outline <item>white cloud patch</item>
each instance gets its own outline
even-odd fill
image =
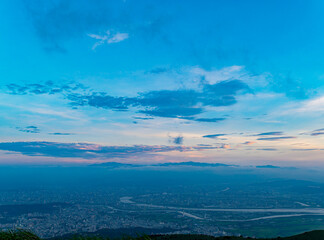
[[[301,112],[324,112],[324,96],[322,96],[317,98],[305,101],[303,105],[298,109]]]
[[[277,110],[273,115],[277,117],[280,116],[295,116],[296,118],[296,115],[304,117],[312,118],[315,116],[323,115],[324,111],[324,95],[310,99],[302,101],[299,101],[289,102],[286,104],[277,109]]]
[[[219,70],[216,70],[208,71],[199,67],[193,67],[191,70],[192,73],[196,75],[204,76],[205,80],[211,84],[214,84],[219,82],[222,81],[230,79],[236,79],[241,77],[246,74],[244,71],[244,66],[239,66],[233,65],[235,66],[226,67]]]
[[[234,66],[225,67],[220,69],[208,70],[198,67],[192,67],[189,71],[195,78],[199,77],[199,81],[203,80],[210,84],[214,84],[222,81],[229,80],[238,79],[246,83],[252,88],[263,88],[267,86],[269,79],[270,75],[268,73],[264,73],[259,75],[255,75],[247,71],[244,66],[232,65]]]
[[[95,50],[97,47],[106,43],[108,44],[117,43],[125,40],[129,38],[129,34],[127,33],[122,33],[116,32],[118,33],[111,33],[108,29],[104,35],[92,34],[88,34],[89,37],[94,39],[99,40],[92,46],[92,50]]]

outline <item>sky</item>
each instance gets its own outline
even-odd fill
[[[106,1],[64,0],[42,1],[6,0],[0,2],[0,33],[0,164],[84,164],[106,162],[149,163],[194,161],[199,162],[216,162],[246,165],[272,164],[286,166],[324,166],[324,119],[324,2],[319,0],[302,1],[216,0],[161,1],[121,0]]]

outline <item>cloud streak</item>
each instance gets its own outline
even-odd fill
[[[306,135],[315,136],[324,135],[324,128],[320,128],[322,129],[317,129],[310,132],[301,133],[301,135]]]
[[[57,135],[62,136],[75,135],[74,133],[64,133],[58,132],[54,132],[52,133],[47,133],[50,135]]]
[[[44,83],[30,84],[23,85],[15,84],[10,84],[6,85],[6,87],[8,91],[7,93],[14,95],[28,95],[26,94],[33,95],[50,94],[69,93],[74,92],[81,89],[87,89],[82,84],[78,83],[56,84],[52,81],[48,81]]]
[[[268,132],[260,133],[254,136],[276,136],[283,135],[283,132],[279,131],[275,131],[277,132]]]
[[[257,140],[268,141],[272,141],[285,140],[290,139],[294,139],[297,137],[289,136],[284,136],[282,137],[272,137],[258,138]]]
[[[201,137],[206,138],[210,138],[215,139],[222,136],[226,136],[228,134],[212,134],[210,135],[205,135]]]
[[[246,145],[252,145],[256,143],[255,141],[247,141],[242,144]]]
[[[69,143],[49,142],[43,141],[41,142],[4,142],[0,143],[0,150],[18,153],[29,156],[39,156],[63,158],[71,158],[94,159],[128,158],[134,156],[153,153],[171,152],[176,151],[180,152],[197,151],[213,149],[217,147],[205,146],[195,146],[191,147],[183,146],[173,146],[155,145],[151,146],[147,145],[115,146],[105,146],[96,144],[82,143]]]
[[[193,120],[200,122],[205,122],[214,123],[222,121],[226,119],[227,118],[197,118]]]
[[[259,148],[261,149],[257,149],[255,150],[264,151],[277,151],[277,149],[275,148]]]

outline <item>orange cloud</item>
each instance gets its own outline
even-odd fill
[[[257,143],[253,141],[247,141],[242,144],[248,145],[251,145]]]

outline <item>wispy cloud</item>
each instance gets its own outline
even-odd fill
[[[288,139],[294,139],[297,137],[289,136],[285,136],[281,137],[271,137],[259,138],[256,140],[271,141],[285,140]]]
[[[312,148],[295,148],[290,150],[297,151],[311,151],[320,150],[322,149]]]
[[[184,140],[184,137],[180,135],[179,136],[173,137],[169,136],[170,140],[170,142],[172,142],[174,144],[178,145],[182,145]]]
[[[133,117],[134,119],[143,120],[151,120],[155,118],[150,117]]]
[[[34,126],[27,126],[25,127],[16,127],[17,130],[21,132],[30,133],[40,133],[40,129],[38,127]]]
[[[196,120],[194,121],[203,122],[207,122],[214,123],[222,121],[226,119],[227,118],[197,118],[193,120]]]
[[[47,133],[50,135],[58,135],[65,136],[72,135],[76,135],[73,133],[66,133],[58,132],[55,132],[51,133]]]
[[[125,40],[130,37],[128,33],[118,33],[120,32],[115,33],[111,33],[109,30],[105,32],[106,33],[102,35],[94,34],[88,34],[89,37],[94,39],[99,40],[93,45],[92,50],[94,50],[99,46],[104,44],[108,44],[117,43]]]
[[[288,115],[295,114],[300,114],[304,115],[305,113],[314,114],[319,114],[323,112],[324,110],[324,96],[320,96],[318,97],[317,97],[292,104],[288,104],[290,105],[286,106],[286,109],[281,110],[284,112],[282,114]]]
[[[53,94],[64,93],[73,92],[77,90],[84,89],[82,90],[86,89],[86,87],[79,83],[75,83],[57,84],[52,81],[48,81],[44,83],[27,84],[23,85],[15,84],[10,84],[6,85],[7,89],[7,93],[14,95],[24,95],[29,94],[33,95],[48,94]]]
[[[275,148],[259,148],[261,149],[257,149],[255,150],[264,151],[277,151],[277,149]]]
[[[310,132],[306,132],[300,134],[302,135],[306,135],[315,136],[324,135],[324,128],[320,129],[317,129]]]
[[[266,132],[257,134],[254,136],[276,136],[283,135],[283,132],[279,131],[275,131],[277,132]]]
[[[256,143],[255,141],[247,141],[242,144],[246,145],[252,145]]]

